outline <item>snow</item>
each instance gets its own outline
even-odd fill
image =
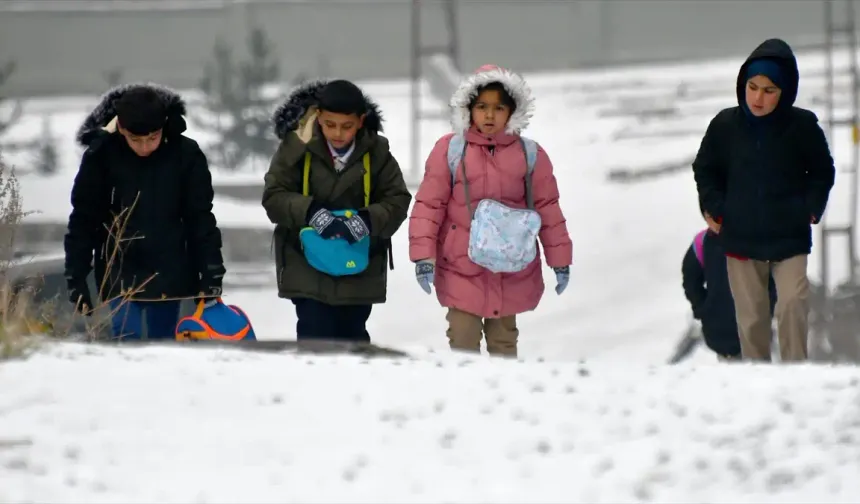
[[[51,347],[26,362],[10,362],[0,367],[0,502],[421,502],[853,502],[860,491],[860,373],[853,367],[714,365],[663,367],[496,361],[446,354],[405,360],[295,355],[247,354],[234,350],[166,348],[121,349],[63,344]]]
[[[860,468],[860,386],[856,369],[809,365],[785,367],[719,365],[705,348],[680,366],[663,366],[687,324],[689,308],[681,289],[680,262],[695,233],[704,227],[689,164],[708,122],[720,108],[735,105],[734,86],[738,60],[527,76],[538,104],[527,135],[539,141],[553,160],[574,248],[570,287],[557,297],[551,270],[544,271],[548,289],[537,311],[519,315],[521,363],[455,356],[448,351],[443,308],[417,286],[408,257],[406,228],[393,237],[395,269],[388,274],[388,303],[374,306],[368,327],[375,343],[406,350],[416,359],[367,362],[359,358],[248,354],[233,350],[119,349],[54,345],[25,361],[0,364],[0,501],[175,502],[447,502],[626,502],[855,501],[860,489],[855,476]],[[68,193],[80,154],[71,136],[95,99],[77,98],[55,103],[39,99],[26,103],[27,117],[9,135],[19,140],[31,138],[42,129],[38,110],[51,114],[65,168],[52,178],[21,174],[25,208],[42,212],[28,218],[61,223],[68,219]],[[295,316],[290,302],[277,297],[272,260],[260,265],[228,265],[228,275],[247,280],[245,285],[225,292],[224,301],[241,306],[250,316],[260,339],[294,339]],[[409,84],[404,82],[360,83],[386,113],[385,132],[404,171],[411,175]],[[217,197],[215,215],[222,226],[271,227],[260,205]],[[819,99],[824,88],[821,57],[800,55],[801,89],[798,103],[823,115]],[[682,164],[678,173],[622,185],[608,179],[616,170],[649,171],[666,164]],[[839,174],[827,219],[847,216],[845,176]],[[449,127],[445,120],[422,124],[422,158]],[[850,161],[850,133],[840,129],[832,146],[840,166]],[[218,184],[259,181],[262,172],[234,175],[213,171]],[[188,134],[204,144],[209,140],[192,126]],[[816,279],[819,261],[814,251],[809,273]]]

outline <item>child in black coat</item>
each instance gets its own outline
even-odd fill
[[[722,360],[741,360],[741,351],[733,299],[729,286],[726,256],[718,235],[706,228],[696,235],[682,262],[682,272],[684,293],[691,306],[694,318],[701,322],[702,332],[706,345]],[[769,280],[770,306],[772,317],[776,301],[776,290],[772,276]]]

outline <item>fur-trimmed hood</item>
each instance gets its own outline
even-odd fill
[[[300,85],[293,90],[283,104],[278,107],[274,113],[272,119],[275,134],[279,140],[283,140],[289,132],[297,130],[300,137],[308,141],[307,135],[312,130],[313,120],[316,116],[320,93],[329,80],[317,80]],[[364,99],[368,111],[362,128],[375,133],[383,132],[383,117],[377,104],[364,93]]]
[[[111,89],[103,95],[98,104],[86,118],[76,134],[76,139],[82,146],[88,146],[96,135],[101,131],[114,132],[116,127],[116,119],[115,102],[127,91],[143,87],[154,90],[163,101],[166,107],[167,115],[167,124],[165,128],[169,135],[177,135],[183,133],[187,126],[184,117],[186,113],[186,106],[185,102],[178,93],[162,85],[151,83],[140,83],[117,86]]]
[[[469,104],[476,95],[479,87],[495,82],[501,83],[516,103],[516,110],[509,119],[506,129],[507,134],[519,134],[527,127],[534,112],[534,100],[530,88],[522,76],[507,69],[494,65],[484,65],[463,80],[450,99],[449,105],[451,109],[451,124],[455,132],[462,133],[469,129],[471,125],[471,113],[469,109]]]

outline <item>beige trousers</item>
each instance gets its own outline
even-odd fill
[[[453,308],[449,308],[446,318],[449,324],[447,331],[450,348],[456,350],[476,352],[480,353],[481,340],[486,337],[487,350],[489,354],[498,356],[517,357],[518,330],[516,326],[516,316],[483,319],[482,317]]]
[[[742,354],[745,360],[771,360],[771,322],[768,286],[769,275],[773,276],[777,294],[777,302],[775,312],[781,361],[803,361],[808,359],[808,341],[809,283],[807,275],[807,255],[799,255],[777,262],[743,260],[727,257],[727,268],[730,287],[733,296]]]

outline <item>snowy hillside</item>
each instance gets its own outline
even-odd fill
[[[356,357],[320,357],[241,353],[232,350],[126,349],[61,345],[23,362],[0,364],[0,502],[141,503],[162,502],[251,503],[300,502],[434,503],[439,502],[724,502],[856,502],[860,481],[860,373],[854,368],[722,365],[655,367],[629,362],[624,365],[488,361],[445,354],[410,360],[367,360]]]

